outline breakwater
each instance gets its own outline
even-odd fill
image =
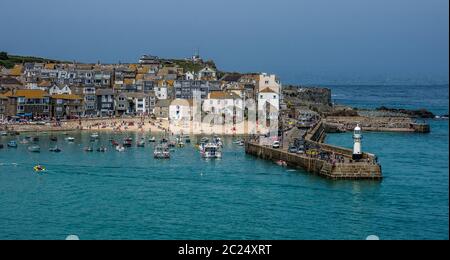
[[[245,153],[256,156],[262,159],[274,161],[282,161],[286,162],[287,166],[304,169],[308,172],[332,179],[357,179],[380,180],[382,179],[381,165],[377,162],[377,158],[374,154],[364,153],[362,159],[358,161],[352,160],[352,150],[322,143],[325,137],[325,130],[323,122],[321,120],[317,125],[306,133],[305,139],[308,144],[314,146],[317,153],[305,153],[303,154],[291,153],[285,148],[275,149],[269,146],[260,144],[256,141],[247,141],[245,147]],[[319,154],[327,154],[339,159],[338,161],[327,158],[320,157]]]

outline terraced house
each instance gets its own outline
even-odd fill
[[[57,94],[52,96],[51,95],[52,113],[52,117],[60,119],[69,119],[78,118],[83,115],[83,110],[82,97],[72,94]]]
[[[25,117],[49,118],[51,115],[51,111],[50,107],[51,105],[50,101],[50,97],[48,93],[42,90],[13,90],[5,94],[9,100],[9,104],[13,108],[9,111],[11,115]]]

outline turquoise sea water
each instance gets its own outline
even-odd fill
[[[43,152],[31,155],[23,144],[16,150],[7,148],[0,150],[0,239],[63,239],[70,234],[76,234],[82,239],[364,239],[370,235],[376,235],[383,239],[448,239],[449,227],[448,210],[448,121],[431,121],[432,130],[431,134],[364,133],[363,149],[375,153],[379,156],[385,178],[382,182],[368,181],[330,181],[298,170],[282,168],[272,163],[246,156],[241,147],[233,145],[230,138],[226,138],[223,159],[216,161],[202,160],[193,146],[177,149],[171,160],[159,161],[152,158],[152,147],[149,143],[145,148],[131,148],[125,152],[88,153],[81,151],[89,142],[89,133],[73,134],[76,140],[75,144],[67,144],[60,135],[58,144],[64,151],[58,155],[46,152],[51,145],[47,135],[41,135],[40,144]],[[440,114],[448,113],[448,89],[438,86],[436,91],[441,94],[424,98],[422,89],[430,87],[414,87],[421,91],[416,92],[407,87],[402,87],[407,96],[397,98],[411,107],[427,107]],[[347,91],[358,89],[371,95],[374,91],[369,87],[350,87],[332,87],[337,101],[351,105],[376,106],[380,103],[399,105],[395,98],[387,93],[389,86],[382,86],[385,96],[377,96],[371,100],[361,94],[351,97],[346,96]],[[328,135],[327,142],[351,147],[352,141],[350,133]],[[49,168],[44,174],[35,174],[32,168],[38,162]],[[107,144],[111,136],[102,134],[100,142]],[[6,144],[10,137],[3,137],[0,142]],[[127,136],[112,136],[119,141]]]

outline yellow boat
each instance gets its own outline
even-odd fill
[[[36,166],[33,168],[35,172],[41,172],[46,170],[46,168],[42,166],[36,165],[38,166]]]

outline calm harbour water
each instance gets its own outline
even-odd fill
[[[370,235],[376,235],[383,239],[449,239],[448,164],[449,159],[448,140],[448,121],[431,121],[432,130],[431,134],[364,133],[363,149],[378,154],[385,178],[382,182],[362,181],[330,181],[298,170],[282,168],[272,163],[245,155],[242,147],[232,145],[232,138],[226,138],[223,159],[215,161],[202,160],[192,145],[176,149],[171,160],[154,160],[152,156],[153,146],[149,144],[144,148],[130,148],[126,152],[86,153],[81,150],[89,143],[89,134],[72,134],[77,139],[74,144],[67,144],[60,134],[58,143],[63,152],[59,154],[52,154],[46,151],[53,145],[48,141],[49,135],[41,135],[40,145],[43,151],[39,154],[28,153],[24,144],[15,149],[0,149],[0,239],[63,239],[70,234],[76,234],[82,239],[364,239]],[[448,86],[424,87],[394,87],[385,86],[370,87],[332,87],[336,102],[357,106],[375,107],[379,104],[412,108],[425,107],[439,114],[448,114]],[[352,147],[351,134],[332,134],[326,142]],[[48,171],[43,174],[35,174],[32,168],[37,162],[45,165]],[[104,133],[99,142],[106,144],[111,136]],[[2,137],[0,143],[6,144],[10,137]],[[113,137],[120,141],[127,135]],[[383,92],[383,96],[373,94],[378,91]],[[358,94],[348,95],[357,90]]]

